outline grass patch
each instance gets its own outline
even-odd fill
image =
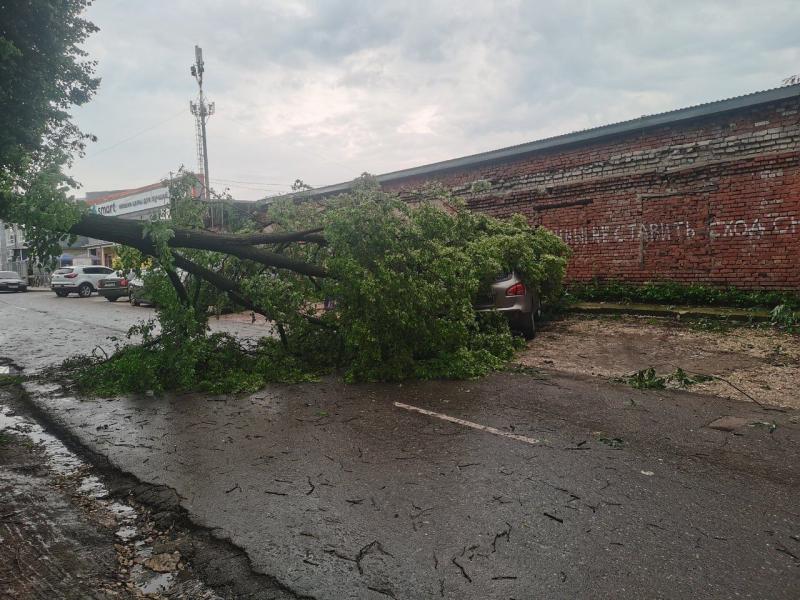
[[[23,376],[17,375],[12,375],[2,374],[0,377],[0,387],[9,387],[18,386],[22,384],[24,380]]]
[[[700,284],[684,284],[673,282],[650,282],[639,284],[634,284],[611,280],[595,280],[584,283],[572,283],[567,288],[568,296],[581,301],[609,301],[629,303],[650,303],[674,305],[683,305],[720,306],[746,308],[761,307],[772,308],[783,304],[793,310],[800,310],[800,295],[790,292],[758,290],[754,291],[737,289],[732,287],[717,287]]]

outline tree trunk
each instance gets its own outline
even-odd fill
[[[297,260],[261,247],[260,244],[274,244],[296,242],[324,244],[324,239],[319,233],[319,229],[298,232],[280,233],[265,233],[238,235],[234,234],[220,234],[202,230],[183,228],[173,228],[174,236],[167,241],[167,245],[172,248],[200,249],[218,252],[249,260],[268,266],[286,269],[300,274],[318,277],[325,277],[327,273],[321,266]],[[147,254],[156,255],[156,247],[146,235],[144,224],[139,221],[88,214],[66,232],[86,236],[133,247]]]

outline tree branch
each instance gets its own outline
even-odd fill
[[[180,302],[185,307],[189,308],[189,298],[186,289],[177,273],[172,269],[164,269],[172,285],[176,292]]]
[[[232,255],[266,265],[285,269],[305,275],[324,277],[328,274],[321,266],[294,259],[259,247],[247,245],[241,242],[241,236],[181,228],[175,228],[173,237],[168,240],[167,245],[173,248],[187,248],[214,251]],[[155,251],[153,244],[145,235],[144,227],[141,222],[117,217],[106,217],[87,213],[80,221],[69,228],[68,232],[131,246],[152,255]],[[294,235],[299,242],[314,233],[298,232],[293,234],[256,234],[262,242],[266,239],[282,239]]]

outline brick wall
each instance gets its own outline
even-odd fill
[[[559,234],[575,251],[567,274],[570,280],[587,280],[595,277],[636,282],[659,280],[732,285],[742,288],[800,290],[800,101],[797,97],[754,107],[554,149],[538,151],[524,157],[385,184],[385,188],[407,192],[434,181],[446,185],[467,199],[469,206],[501,217],[519,213]],[[476,192],[475,181],[490,181],[490,189]]]

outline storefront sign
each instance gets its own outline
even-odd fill
[[[98,204],[91,207],[92,212],[104,216],[118,216],[150,209],[168,206],[170,201],[169,192],[165,186],[151,190],[144,191]]]

